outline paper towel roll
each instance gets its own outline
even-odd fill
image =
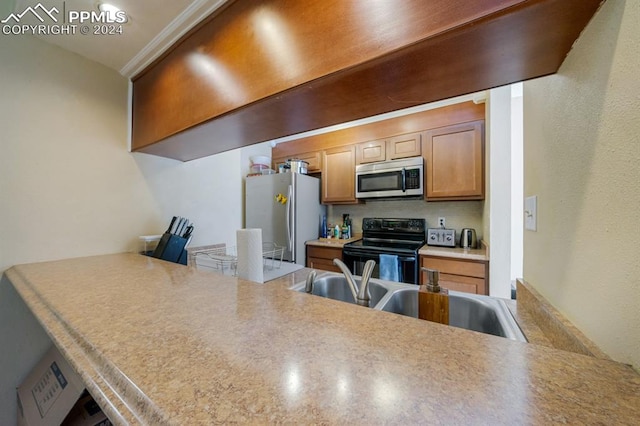
[[[237,231],[237,255],[238,259],[237,266],[237,274],[239,278],[264,283],[262,248],[262,229],[242,229]]]

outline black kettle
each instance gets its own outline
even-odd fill
[[[477,249],[477,238],[476,231],[471,228],[465,228],[461,230],[460,243],[460,247],[470,249]]]

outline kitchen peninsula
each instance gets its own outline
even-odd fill
[[[70,364],[79,372],[86,387],[115,424],[314,423],[377,424],[381,423],[522,424],[579,423],[584,424],[634,424],[640,420],[640,376],[626,365],[436,324],[291,291],[290,287],[306,278],[308,268],[263,285],[133,254],[126,253],[13,266],[5,274]]]

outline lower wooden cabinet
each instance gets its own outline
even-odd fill
[[[336,258],[342,260],[342,247],[330,247],[308,246],[306,247],[307,253],[306,262],[306,266],[310,268],[323,270],[337,272],[341,272],[339,268],[333,264],[333,259]]]
[[[439,283],[441,287],[451,290],[477,294],[489,295],[489,266],[487,261],[478,261],[457,259],[423,255],[420,258],[421,267],[440,271],[440,279]],[[420,284],[426,284],[427,280],[427,273],[422,271],[420,275]]]

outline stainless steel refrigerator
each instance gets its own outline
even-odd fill
[[[301,265],[305,265],[305,242],[319,238],[321,217],[326,214],[326,209],[320,202],[320,180],[307,175],[296,173],[280,173],[269,175],[247,177],[246,182],[245,222],[246,228],[262,228],[262,242],[271,242],[285,247],[284,259]]]

